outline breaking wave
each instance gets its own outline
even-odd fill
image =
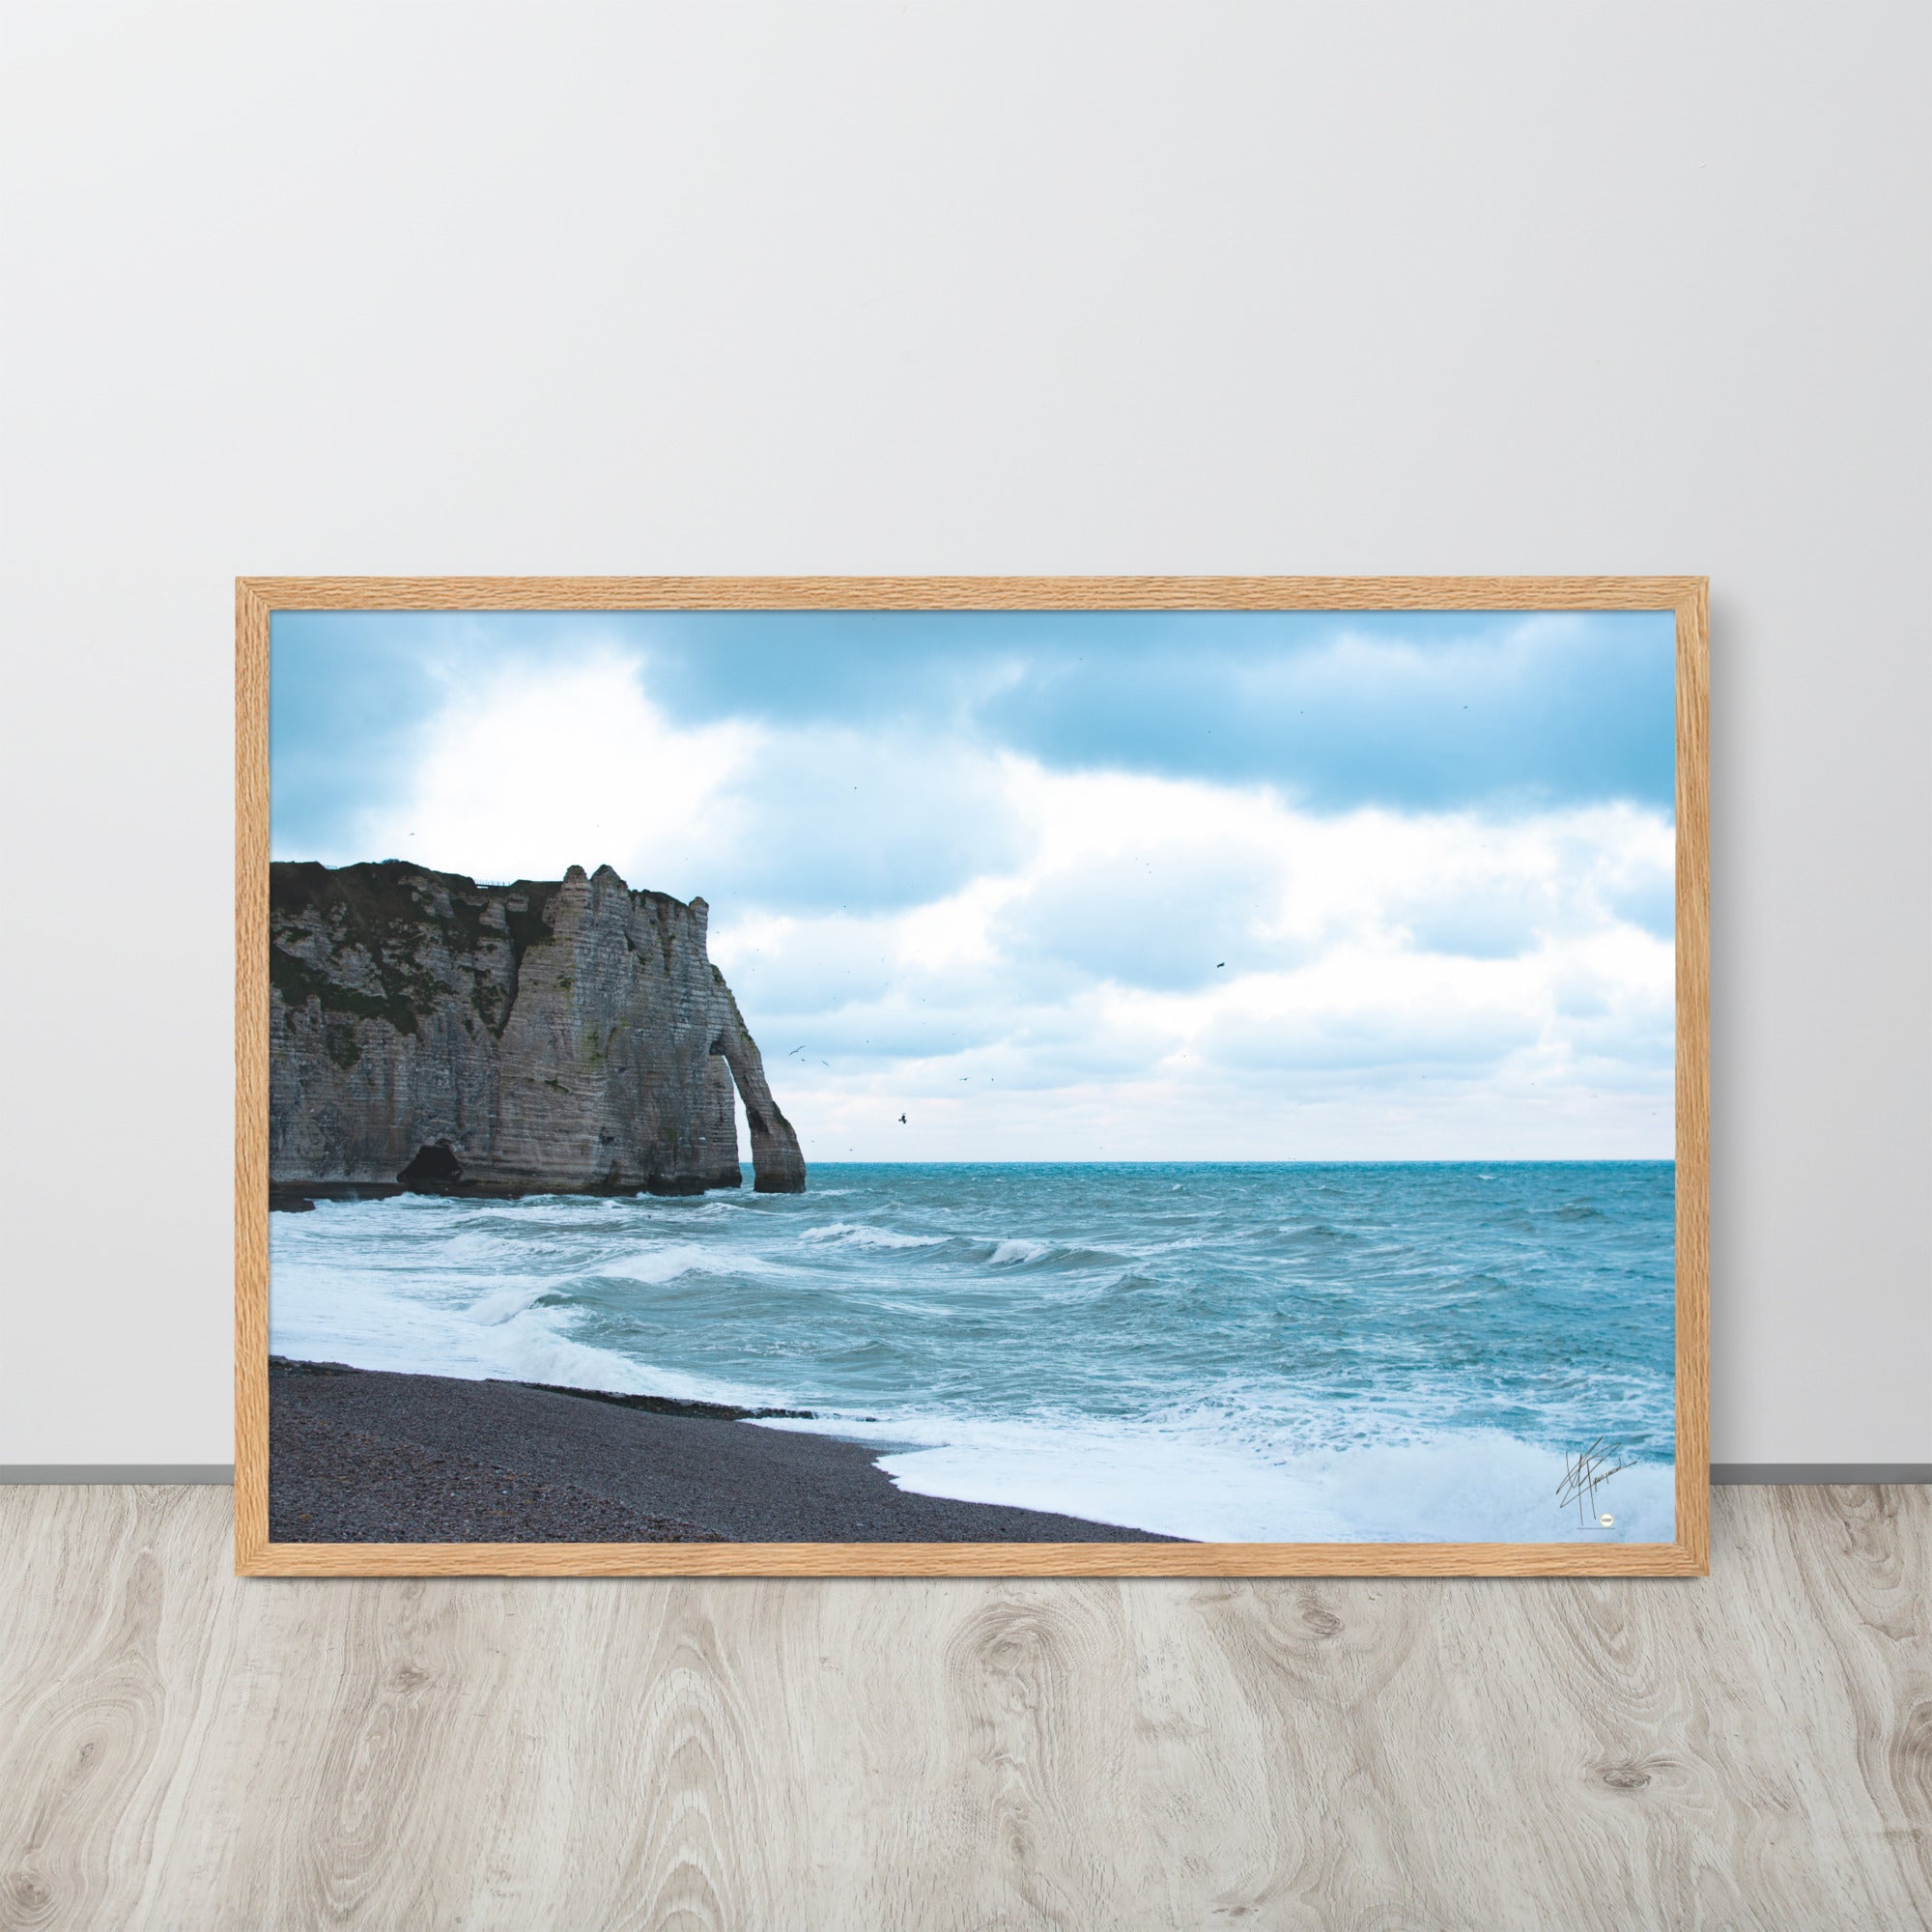
[[[860,1248],[892,1250],[936,1246],[944,1243],[945,1236],[929,1236],[900,1233],[892,1230],[848,1223],[836,1223],[801,1232],[797,1239],[807,1242],[838,1242]]]

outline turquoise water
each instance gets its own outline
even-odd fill
[[[883,1466],[908,1490],[1055,1510],[1209,1540],[1669,1540],[1673,1532],[1674,1171],[1669,1162],[1285,1165],[814,1165],[809,1194],[624,1200],[549,1197],[487,1203],[410,1197],[272,1216],[271,1332],[276,1352],[371,1367],[548,1381],[816,1410],[813,1427],[887,1445]],[[1583,1513],[1557,1498],[1566,1458],[1595,1445],[1629,1463]]]

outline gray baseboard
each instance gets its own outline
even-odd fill
[[[1750,1486],[1836,1485],[1840,1486],[1932,1484],[1932,1463],[1713,1463],[1710,1473],[1713,1485]]]
[[[0,1485],[232,1485],[234,1465],[226,1463],[201,1464],[0,1464]],[[1932,1483],[1932,1463],[1719,1463],[1712,1465],[1711,1482],[1722,1486],[1857,1485],[1918,1485]]]
[[[117,1485],[135,1486],[233,1485],[233,1463],[162,1464],[156,1463],[118,1464],[0,1464],[0,1485]]]

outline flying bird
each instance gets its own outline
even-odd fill
[[[1217,962],[1216,970],[1224,969],[1227,962],[1223,961],[1221,962]]]
[[[903,1124],[908,1123],[906,1115],[902,1113],[899,1118],[899,1123]]]

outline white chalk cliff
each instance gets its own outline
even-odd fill
[[[442,1192],[512,1194],[535,1191],[690,1193],[742,1184],[732,1087],[744,1102],[757,1190],[802,1192],[807,1177],[796,1135],[772,1097],[759,1053],[722,974],[706,955],[707,903],[630,889],[611,867],[497,888],[394,861],[338,867],[278,862],[270,876],[270,1186],[286,1194],[401,1187]]]

